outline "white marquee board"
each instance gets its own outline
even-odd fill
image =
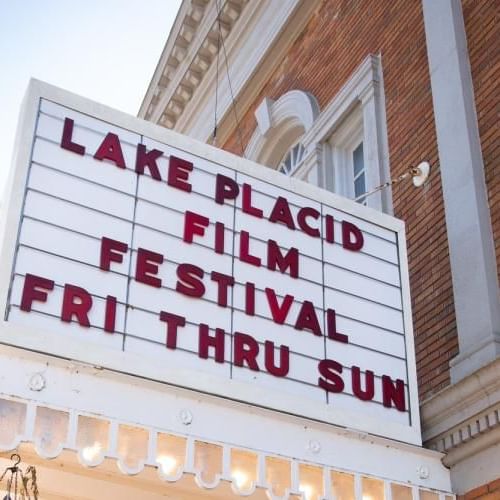
[[[420,445],[420,432],[404,226],[401,221],[188,138],[37,81],[31,81],[21,118],[5,219],[0,280],[4,315],[0,336],[3,343],[292,414]]]

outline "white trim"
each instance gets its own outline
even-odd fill
[[[246,148],[245,156],[257,162],[271,166],[270,161],[271,156],[282,158],[285,153],[300,136],[311,129],[319,113],[319,106],[315,98],[309,93],[298,90],[293,90],[284,94],[276,101],[265,98],[258,107],[255,113],[258,124]],[[295,137],[291,140],[284,139],[288,130],[296,129]],[[277,143],[281,143],[279,149],[281,153],[276,152]],[[270,118],[268,123],[263,120],[266,115]]]
[[[12,348],[3,348],[0,357],[0,375],[8,378],[8,382],[0,394],[0,399],[14,401],[28,405],[29,413],[24,431],[6,443],[0,443],[0,451],[12,450],[21,442],[33,442],[36,407],[46,407],[68,413],[70,429],[67,438],[60,444],[57,456],[64,448],[78,451],[75,441],[70,438],[77,434],[78,414],[101,419],[110,422],[108,447],[100,457],[90,463],[80,454],[81,464],[96,465],[106,457],[118,459],[118,425],[123,424],[144,429],[149,435],[159,432],[187,438],[187,458],[184,472],[195,474],[193,455],[195,440],[216,444],[226,449],[235,448],[257,454],[262,464],[267,456],[279,457],[294,463],[304,463],[323,468],[444,491],[450,491],[449,471],[441,464],[443,454],[427,449],[360,433],[258,408],[249,409],[245,405],[122,375],[115,374],[78,363],[53,358]],[[43,371],[48,384],[42,392],[31,392],[24,382],[30,373]],[[156,461],[150,447],[143,464],[136,470],[120,467],[123,474],[132,474],[142,470],[143,465],[156,467]],[[187,409],[193,414],[190,425],[184,425],[178,416]],[[418,472],[419,468],[427,468],[430,477],[422,478]],[[257,480],[257,486],[266,486],[265,474]],[[310,440],[320,444],[319,450],[315,451],[309,446]],[[43,457],[49,456],[40,445],[36,453]],[[168,480],[174,482],[182,476],[175,475]],[[231,480],[229,476],[222,474],[223,480]],[[279,426],[280,432],[268,431]],[[96,383],[100,389],[96,398]],[[259,472],[266,474],[263,466]]]
[[[328,141],[337,128],[343,121],[357,106],[361,106],[363,121],[363,135],[365,167],[367,172],[367,190],[376,187],[390,178],[390,171],[388,159],[387,130],[385,121],[384,94],[381,83],[382,79],[381,57],[370,55],[361,64],[333,99],[321,113],[311,129],[305,135],[303,139],[304,145],[308,148],[315,144]],[[367,198],[368,206],[392,214],[392,196],[389,188]],[[324,171],[322,177],[326,183],[323,187],[332,190],[334,183],[331,174],[325,170],[333,168],[332,161],[327,159],[323,164]]]
[[[454,297],[454,303],[460,354],[450,362],[451,382],[455,383],[489,363],[500,357],[500,306],[497,268],[477,119],[475,107],[475,102],[461,2],[453,0],[423,0],[423,9],[438,146]]]
[[[224,166],[333,207],[348,214],[393,230],[398,238],[399,261],[401,265],[401,280],[408,368],[409,406],[412,420],[411,425],[388,423],[381,430],[380,419],[341,410],[333,406],[328,407],[275,391],[264,392],[253,384],[234,380],[221,384],[220,377],[206,375],[202,377],[188,369],[176,369],[128,352],[117,351],[100,346],[89,350],[87,341],[77,338],[67,338],[63,344],[59,335],[51,331],[44,331],[42,335],[34,329],[15,325],[2,319],[0,323],[0,343],[36,352],[55,353],[67,359],[73,359],[94,366],[105,366],[109,372],[133,374],[176,387],[180,387],[236,401],[244,400],[248,403],[319,421],[347,427],[357,426],[372,434],[384,433],[386,437],[416,444],[421,444],[416,377],[413,342],[404,222],[308,184],[281,174],[225,152],[125,114],[36,80],[32,80],[25,101],[25,115],[21,116],[20,141],[14,168],[15,175],[9,187],[12,197],[5,213],[7,224],[2,242],[2,258],[0,262],[0,303],[7,304],[8,291],[16,246],[32,143],[39,102],[41,98],[60,103],[65,106],[165,144],[175,145],[177,149],[202,157],[219,165]]]

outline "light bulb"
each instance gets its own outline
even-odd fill
[[[304,494],[306,500],[312,500],[314,494],[314,490],[312,486],[307,484],[303,484],[299,486],[299,490]]]
[[[100,443],[96,441],[93,445],[85,447],[82,451],[82,455],[83,459],[87,462],[93,462],[99,455],[103,446]]]
[[[166,475],[170,475],[176,470],[177,466],[177,460],[173,457],[169,455],[161,455],[157,458],[157,462],[160,466],[162,473]]]
[[[232,478],[238,489],[240,490],[247,486],[249,479],[248,475],[240,469],[237,469],[232,472]]]
[[[373,497],[369,494],[363,494],[362,496],[362,500],[374,500]]]

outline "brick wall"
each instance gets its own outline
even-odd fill
[[[500,479],[499,479],[487,484],[474,489],[470,491],[464,495],[457,496],[457,500],[500,500]]]
[[[420,0],[384,2],[376,0],[324,0],[262,89],[259,96],[240,120],[244,144],[248,142],[256,126],[254,110],[265,96],[276,99],[289,90],[298,89],[311,92],[318,100],[321,110],[331,100],[367,55],[381,53],[386,98],[391,175],[396,176],[421,159],[438,160],[423,23]],[[439,167],[435,167],[428,186],[416,192],[408,182],[394,188],[393,194],[395,215],[406,221],[418,374],[421,397],[426,397],[449,385],[449,359],[458,354],[458,347]],[[235,131],[223,147],[237,154],[240,150],[237,135]]]
[[[500,11],[499,4],[493,0],[488,0],[480,2],[476,0],[463,0],[462,3],[476,103],[476,107],[489,201],[496,252],[498,275],[500,280],[500,117],[500,87],[498,83],[500,79]]]

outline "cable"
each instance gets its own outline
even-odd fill
[[[217,50],[216,67],[215,98],[214,121],[213,137],[212,142],[213,146],[216,146],[217,128],[217,116],[218,98],[219,76],[219,65],[220,43],[221,39],[220,24],[220,12],[218,6],[218,2],[216,1],[217,20],[219,29],[218,28],[217,43]]]
[[[241,150],[241,156],[245,157],[241,130],[237,112],[235,102],[233,90],[229,73],[228,59],[223,36],[222,35],[220,20],[220,15],[219,0],[216,0],[217,17],[219,36],[222,43],[222,47],[223,49],[227,76],[230,92],[233,112],[235,120],[238,137]],[[218,86],[218,80],[215,85]]]

